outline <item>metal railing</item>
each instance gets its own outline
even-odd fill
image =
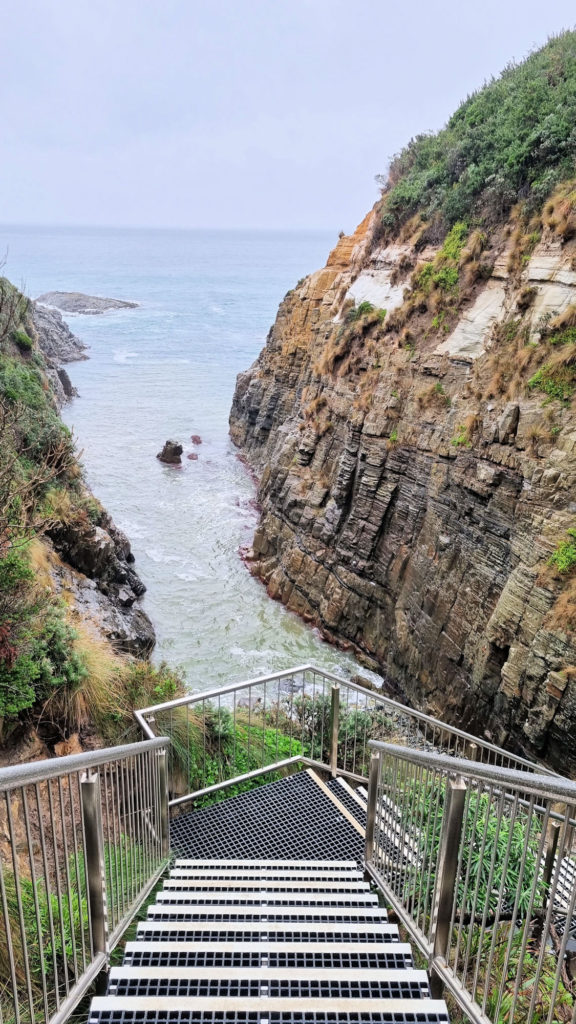
[[[284,773],[300,765],[315,765],[360,782],[368,777],[370,754],[367,743],[371,739],[385,740],[530,772],[554,773],[490,743],[408,707],[388,697],[308,664],[286,671],[190,695],[137,711],[136,716],[145,736],[168,735],[171,740],[171,806],[210,799],[231,784],[239,788],[253,784],[273,772]]]
[[[571,936],[576,927],[576,783],[565,779],[504,768],[372,741],[365,858],[367,869],[428,962],[436,996],[445,986],[473,1024],[576,1024],[576,961],[571,958],[576,944]]]
[[[169,847],[165,737],[139,743],[0,769],[0,1021],[4,1024],[62,1024],[107,964],[109,954],[164,870]]]

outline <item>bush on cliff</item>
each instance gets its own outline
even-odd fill
[[[512,206],[524,199],[533,210],[540,209],[559,182],[573,176],[576,148],[576,32],[566,32],[554,38],[520,64],[509,64],[501,75],[467,98],[439,133],[418,135],[393,159],[387,179],[378,178],[384,190],[382,217],[385,230],[392,233],[416,213],[424,222],[433,222],[440,233],[458,221],[494,224],[504,219]]]

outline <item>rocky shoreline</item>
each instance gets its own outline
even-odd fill
[[[89,497],[95,511],[94,519],[49,531],[46,540],[57,557],[51,560],[51,576],[57,592],[66,593],[78,617],[91,621],[95,629],[109,640],[115,650],[139,657],[148,657],[155,644],[155,632],[151,621],[139,603],[146,589],[133,567],[134,560],[129,540],[95,499]],[[55,403],[59,408],[77,394],[63,365],[88,358],[86,345],[74,335],[57,310],[44,307],[36,302],[32,304],[30,313],[37,343],[46,363],[46,373],[51,385]]]

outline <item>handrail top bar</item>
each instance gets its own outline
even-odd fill
[[[90,768],[94,768],[107,763],[119,761],[150,751],[168,747],[172,741],[167,737],[158,737],[153,739],[92,751],[10,766],[0,769],[0,793],[9,790],[64,775],[72,774]]]
[[[525,793],[576,804],[576,782],[557,775],[527,773],[521,770],[496,766],[439,753],[424,751],[374,740],[369,740],[368,745],[371,749],[393,756],[401,760],[436,769],[444,769],[452,775],[459,775],[488,781],[521,790]]]
[[[327,675],[324,671],[307,664],[267,675],[245,680],[209,690],[191,693],[185,696],[141,709],[135,712],[136,717],[172,709],[179,706],[195,703],[205,700],[209,700],[219,696],[252,686],[259,685],[275,680],[289,677],[295,674],[309,670],[320,672]],[[340,683],[347,682],[342,677],[331,676]]]
[[[136,719],[147,735],[155,735],[144,720],[146,715],[200,702],[213,699],[243,689],[292,676],[307,671],[316,673],[333,682],[373,698],[387,707],[401,714],[406,714],[426,724],[444,730],[452,735],[481,747],[496,754],[510,758],[532,770],[537,768],[540,773],[556,777],[556,772],[528,759],[505,750],[483,739],[410,707],[376,690],[369,689],[312,664],[304,664],[290,669],[208,690],[189,694],[183,697],[137,710],[134,714]]]

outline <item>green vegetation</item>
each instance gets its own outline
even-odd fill
[[[567,539],[560,542],[548,561],[549,565],[557,569],[560,574],[565,575],[571,572],[576,566],[576,529],[569,529],[567,532]]]
[[[494,224],[504,219],[512,206],[526,196],[529,208],[540,209],[557,184],[573,175],[576,152],[576,32],[566,32],[554,38],[522,63],[508,65],[501,75],[467,98],[439,133],[418,135],[394,159],[387,179],[379,179],[384,189],[382,216],[384,229],[393,232],[416,213],[423,222],[436,225],[436,231],[445,231],[458,221]]]
[[[537,390],[547,395],[549,399],[556,399],[565,403],[569,401],[574,393],[576,385],[575,369],[570,366],[553,366],[546,363],[528,380],[528,388]]]
[[[457,434],[452,438],[451,443],[454,447],[465,447],[469,448],[472,446],[470,441],[468,429],[465,424],[460,424],[457,429]]]
[[[366,317],[369,317],[372,323],[378,321],[383,322],[387,313],[386,309],[375,307],[371,302],[364,300],[350,310],[347,315],[346,319],[348,323],[353,323]]]
[[[468,798],[462,845],[462,863],[459,871],[458,912],[471,917],[482,916],[486,907],[488,918],[509,915],[517,898],[519,917],[525,914],[531,903],[532,886],[539,869],[538,849],[539,835],[537,827],[532,831],[528,827],[529,819],[517,814],[513,821],[506,813],[499,817],[497,804],[488,794],[473,791]],[[408,816],[406,831],[414,831],[421,863],[418,871],[413,870],[406,873],[404,900],[415,898],[420,902],[430,893],[428,871],[434,875],[438,860],[442,826],[442,811],[445,795],[437,779],[430,779],[418,785],[408,784],[410,800],[403,805]],[[535,903],[544,893],[538,890]]]
[[[28,334],[23,330],[16,330],[13,335],[13,339],[20,351],[24,353],[31,352],[34,347],[34,343]]]
[[[414,275],[413,287],[425,295],[429,294],[434,286],[442,292],[454,292],[458,286],[459,276],[459,263],[466,239],[468,230],[466,224],[458,221],[449,232],[442,247],[436,256],[433,262],[428,263]]]

